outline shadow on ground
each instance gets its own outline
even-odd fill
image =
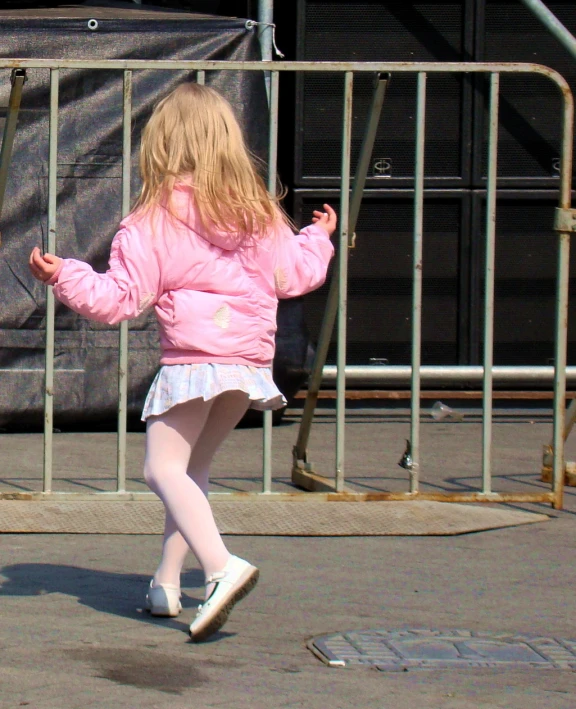
[[[25,563],[9,565],[0,569],[0,573],[4,578],[0,587],[0,596],[39,596],[52,593],[58,593],[77,598],[78,602],[99,612],[116,615],[154,624],[160,622],[173,628],[188,632],[188,624],[175,619],[167,618],[157,619],[149,615],[143,607],[146,590],[151,578],[140,574],[121,574],[74,566],[51,564]],[[202,572],[197,569],[182,574],[182,585],[187,588],[203,588],[204,581]],[[200,595],[193,597],[183,594],[181,603],[185,609],[196,607],[200,601]]]

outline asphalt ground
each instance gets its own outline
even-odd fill
[[[576,533],[575,489],[569,488],[563,512],[542,505],[514,506],[550,514],[549,522],[452,537],[355,537],[335,538],[227,537],[230,549],[261,567],[261,581],[253,593],[238,605],[224,629],[207,644],[191,645],[186,630],[201,596],[202,578],[191,557],[183,581],[185,612],[177,619],[152,619],[142,608],[147,584],[157,562],[161,539],[157,536],[5,534],[0,536],[0,707],[78,709],[86,707],[229,707],[233,709],[279,707],[417,709],[573,709],[576,705],[576,675],[571,670],[509,669],[418,670],[390,674],[367,668],[331,668],[322,664],[305,646],[310,637],[349,630],[416,628],[466,629],[576,639],[576,613],[574,555]],[[352,409],[347,426],[347,472],[349,485],[356,489],[407,489],[407,472],[398,466],[410,428],[402,410]],[[471,409],[462,423],[435,423],[424,413],[422,432],[423,489],[462,490],[476,486],[480,475],[481,423]],[[494,434],[494,490],[531,491],[545,489],[539,478],[542,445],[550,439],[551,425],[546,410],[499,411]],[[112,489],[115,463],[115,435],[98,433],[55,434],[55,489],[94,490]],[[213,490],[258,489],[260,473],[261,429],[237,429],[229,439],[214,465]],[[39,434],[7,434],[0,436],[0,491],[41,489],[42,441]],[[295,413],[274,430],[274,488],[288,490],[291,449],[298,431]],[[315,424],[309,451],[320,473],[331,473],[334,457],[334,414],[325,408]],[[128,469],[131,489],[142,489],[143,434],[129,434]],[[568,459],[576,460],[576,447],[569,440]]]

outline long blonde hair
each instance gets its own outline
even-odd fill
[[[269,194],[262,178],[258,173],[259,164],[245,144],[241,129],[227,100],[215,90],[203,85],[187,82],[180,85],[157,104],[143,132],[140,154],[140,169],[143,186],[134,210],[146,209],[159,204],[167,205],[170,212],[170,199],[175,183],[182,180],[190,184],[198,213],[205,228],[214,227],[247,236],[260,235],[277,219],[287,219],[278,205],[278,199]]]

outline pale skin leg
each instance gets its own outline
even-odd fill
[[[191,499],[177,501],[176,519],[170,505],[166,505],[166,517],[162,559],[154,577],[154,583],[179,586],[181,570],[188,552],[192,547],[206,575],[222,569],[229,556],[216,529],[217,541],[212,515],[205,528],[196,524],[194,518],[199,516],[206,521],[204,506],[199,504],[198,497],[202,496],[205,506],[208,487],[209,468],[215,453],[246,412],[249,403],[247,395],[237,390],[223,394],[209,402],[195,400],[175,407],[160,417],[154,417],[148,421],[162,419],[172,432],[148,424],[153,437],[150,443],[153,449],[159,446],[165,454],[167,447],[162,441],[169,441],[168,445],[173,446],[170,458],[177,458],[176,465],[181,472],[185,465],[188,479],[192,486],[187,486],[187,495]],[[188,533],[196,538],[194,546],[180,532],[177,518],[182,525],[182,515],[188,520],[186,527],[195,529]],[[182,506],[186,507],[187,512],[179,512]],[[203,563],[200,554],[209,559]],[[154,453],[151,449],[151,464]],[[174,436],[175,428],[179,433]]]

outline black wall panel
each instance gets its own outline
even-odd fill
[[[557,204],[557,193],[551,190],[509,191],[503,190],[498,193],[496,217],[496,231],[494,361],[496,365],[546,365],[552,363],[554,356],[556,286],[558,251],[558,238],[553,229],[554,211]],[[473,272],[472,305],[472,363],[480,363],[482,358],[486,208],[485,191],[475,191],[472,202],[473,230],[472,251]],[[569,317],[569,363],[574,363],[576,356],[576,323]],[[570,291],[573,298],[575,292],[576,255],[572,250]]]
[[[348,363],[353,364],[369,364],[373,359],[385,358],[392,364],[410,364],[411,353],[413,218],[413,192],[409,190],[367,190],[356,229],[356,247],[350,250],[348,292]],[[453,364],[467,359],[468,339],[466,324],[468,320],[468,252],[469,196],[467,192],[431,190],[426,192],[424,218],[423,312],[423,362],[427,364]],[[294,215],[300,226],[310,222],[312,211],[327,202],[339,209],[339,195],[337,190],[295,190]],[[329,283],[304,298],[306,318],[313,342],[318,339]],[[335,332],[329,354],[329,363],[335,363]]]
[[[368,0],[298,0],[296,59],[311,61],[465,61],[472,59],[473,37],[473,3],[430,0],[424,2]],[[310,73],[297,76],[294,185],[335,186],[339,185],[343,94],[343,78],[333,74]],[[428,136],[426,155],[427,185],[431,187],[465,186],[469,181],[472,92],[468,77],[445,74],[428,76],[427,108]],[[395,74],[389,86],[379,126],[368,183],[372,187],[410,186],[413,182],[416,97],[416,75]],[[358,157],[372,94],[372,76],[356,74],[354,81],[354,119],[352,135],[352,172]]]
[[[500,124],[498,170],[499,184],[504,187],[553,187],[558,184],[561,139],[562,101],[559,89],[547,77],[526,74],[522,75],[501,75]],[[518,0],[479,0],[477,5],[475,57],[477,61],[525,62],[545,65],[554,69],[567,79],[573,91],[576,90],[576,62],[572,56],[533,13]],[[475,184],[480,187],[485,183],[487,155],[487,81],[478,76],[475,100],[475,141],[473,174]],[[576,33],[576,2],[554,0],[546,5],[571,32]]]
[[[496,288],[495,363],[547,365],[554,356],[557,238],[552,228],[558,197],[562,115],[561,92],[548,78],[531,74],[500,76]],[[428,363],[477,363],[481,361],[487,153],[488,77],[479,75],[467,78],[429,75],[427,97],[425,236],[423,360]],[[297,58],[306,60],[393,61],[489,61],[535,63],[555,68],[576,91],[576,61],[519,0],[473,0],[466,2],[375,0],[299,0],[297,7]],[[410,362],[412,192],[395,189],[413,187],[416,77],[395,74],[388,89],[368,177],[368,191],[360,212],[358,249],[351,252],[349,342],[349,362],[365,364],[372,358],[387,358],[391,363]],[[309,186],[310,190],[295,189],[295,216],[302,219],[331,194],[321,189],[339,185],[343,79],[317,74],[296,80],[295,186]],[[359,152],[372,89],[370,76],[355,76],[352,175]],[[571,32],[576,33],[576,2],[553,0],[546,5]],[[318,331],[326,289],[306,299],[307,317],[314,334]],[[576,358],[576,332],[570,324],[569,358]],[[436,187],[459,188],[442,194]]]

